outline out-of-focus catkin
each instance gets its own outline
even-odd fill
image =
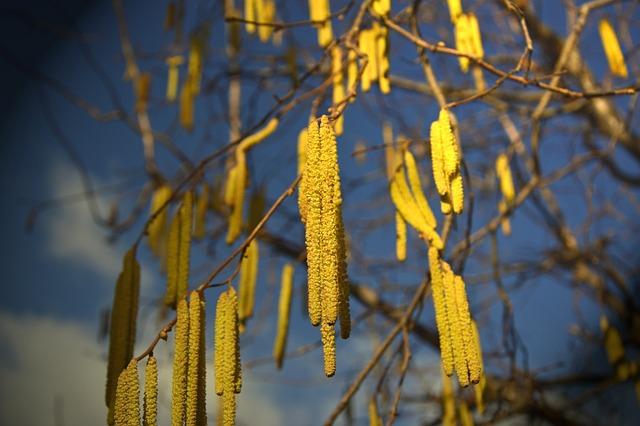
[[[318,43],[320,47],[325,47],[333,40],[333,35],[331,19],[330,4],[329,0],[309,0],[310,20],[315,21],[314,25],[317,29],[317,33]]]
[[[253,316],[255,300],[255,290],[257,278],[259,258],[259,250],[258,241],[254,239],[249,245],[241,262],[239,284],[239,311],[240,331],[243,332],[245,328],[247,320]]]
[[[455,397],[453,389],[453,384],[451,378],[441,369],[442,375],[442,426],[455,426],[456,424],[455,401]]]
[[[459,405],[459,410],[458,408],[460,421],[461,426],[474,426],[473,417],[467,405],[466,402],[462,401],[461,401]]]
[[[147,72],[142,72],[139,76],[135,83],[135,90],[136,98],[135,109],[137,113],[143,112],[147,110],[148,105],[151,92],[151,74]]]
[[[132,356],[135,342],[140,280],[140,268],[135,258],[135,248],[131,248],[124,256],[122,270],[117,281],[111,313],[108,364],[105,402],[109,410],[108,419],[112,423],[116,389],[119,375],[124,370]]]
[[[395,215],[396,233],[396,256],[398,261],[403,262],[406,260],[406,254],[407,236],[406,223],[400,213],[396,211]]]
[[[209,185],[205,183],[202,187],[200,194],[197,198],[195,210],[195,223],[193,233],[193,237],[197,239],[201,239],[204,237],[206,230],[206,216],[209,208],[211,191]]]
[[[173,366],[171,420],[173,426],[182,426],[185,418],[188,374],[189,346],[189,307],[186,299],[179,299],[177,306],[177,318],[175,327],[175,341]]]
[[[146,365],[145,370],[144,397],[144,409],[143,426],[157,426],[157,411],[158,389],[158,373],[157,360],[153,355],[149,355]]]
[[[172,221],[169,233],[167,252],[167,290],[165,296],[165,305],[175,307],[176,301],[187,296],[190,262],[190,249],[192,233],[193,209],[193,193],[189,190],[184,196],[181,204]]]
[[[166,62],[168,69],[167,83],[166,92],[166,100],[169,102],[173,102],[177,99],[177,95],[179,80],[179,66],[183,64],[184,60],[181,55],[174,55],[167,58]]]
[[[120,374],[117,382],[117,386],[115,398],[114,417],[115,425],[120,426],[140,426],[140,412],[139,401],[140,395],[137,365],[137,361],[134,357]]]
[[[462,12],[461,0],[447,0],[448,7],[450,16],[451,22],[455,24],[455,23]]]
[[[512,205],[515,199],[515,189],[514,185],[507,155],[501,152],[496,159],[495,165],[496,173],[499,179],[500,183],[500,188],[505,201],[508,206]]]
[[[483,362],[481,341],[478,329],[476,322],[472,320],[471,322],[472,326],[472,330],[475,347],[479,360],[481,373],[479,382],[474,386],[474,390],[476,403],[476,408],[480,414],[484,413],[484,402],[483,398],[484,390],[486,386],[486,379]]]
[[[342,49],[336,44],[331,50],[332,66],[331,65],[332,79],[332,93],[334,106],[340,104],[345,99],[344,72],[342,62]],[[334,126],[335,134],[339,136],[343,134],[344,120],[344,116],[342,113],[336,120]]]
[[[293,288],[293,279],[294,269],[292,265],[288,263],[283,266],[281,277],[281,285],[278,308],[278,315],[277,332],[273,350],[273,356],[278,369],[282,368],[287,341],[290,315],[291,303]]]
[[[601,40],[609,65],[611,72],[615,75],[624,78],[628,78],[628,72],[624,58],[617,36],[610,22],[606,19],[601,19],[599,23],[599,31]]]
[[[167,227],[168,206],[166,205],[170,198],[172,193],[171,189],[168,185],[163,184],[154,191],[151,201],[150,215],[155,216],[149,225],[148,230],[148,242],[151,250],[156,257],[163,257],[166,249]]]
[[[195,95],[193,92],[193,85],[188,80],[183,83],[180,93],[179,118],[180,125],[186,130],[190,132],[194,129],[195,101]]]
[[[376,396],[374,395],[369,399],[368,410],[369,422],[369,426],[382,426],[382,420],[380,417],[377,404]]]

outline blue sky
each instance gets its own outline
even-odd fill
[[[122,255],[140,231],[141,220],[131,230],[110,241],[108,232],[94,223],[82,194],[82,180],[51,126],[54,121],[64,139],[72,144],[91,175],[102,213],[117,201],[124,215],[145,181],[140,138],[119,122],[99,123],[41,81],[34,81],[33,75],[46,75],[106,112],[114,108],[108,89],[83,52],[75,35],[85,33],[94,58],[107,75],[122,103],[130,110],[133,103],[130,86],[120,78],[123,72],[115,18],[110,2],[98,2],[82,8],[78,1],[56,10],[44,3],[28,12],[35,19],[28,25],[15,10],[5,10],[0,45],[3,91],[10,97],[2,105],[0,124],[0,188],[3,193],[1,230],[5,243],[0,246],[4,277],[0,311],[0,424],[52,424],[57,415],[70,425],[93,424],[104,419],[105,343],[97,338],[101,313],[109,306]],[[239,421],[249,424],[307,424],[306,419],[322,419],[373,350],[369,324],[359,323],[351,340],[338,343],[338,374],[331,380],[323,378],[320,350],[286,362],[284,372],[276,372],[271,363],[246,369],[246,384],[240,397]],[[516,323],[529,352],[530,367],[535,368],[571,361],[567,331],[574,319],[571,290],[549,278],[539,279],[512,295],[516,308]],[[413,138],[426,137],[426,128],[438,111],[434,99],[393,89],[389,100],[407,98],[403,111],[394,110],[373,90],[365,99],[367,106],[350,106],[345,119],[345,133],[339,144],[344,185],[379,172],[382,159],[379,151],[370,152],[365,165],[358,165],[350,155],[359,140],[370,146],[381,143],[380,117],[384,117],[400,128],[400,117]],[[176,108],[161,108],[165,71],[156,55],[171,39],[162,29],[165,8],[134,1],[126,9],[134,45],[154,59],[140,59],[140,66],[153,72],[153,97],[159,105],[151,110],[152,125],[169,134],[193,160],[226,143],[227,127],[215,121],[199,126],[192,136],[172,125]],[[254,151],[251,158],[254,184],[268,182],[268,200],[272,201],[295,176],[295,139],[308,114],[308,103],[297,112],[288,115],[276,133]],[[243,337],[243,361],[253,361],[270,356],[275,326],[274,310],[279,271],[285,259],[264,249],[260,267],[258,312],[270,313]],[[162,294],[164,283],[156,262],[145,248],[140,255],[143,274],[139,343],[144,348],[158,328],[154,303]],[[357,222],[393,213],[390,202],[371,207],[369,200],[384,188],[384,177],[380,174],[344,201],[348,227],[357,235]],[[526,260],[531,246],[543,250],[546,236],[520,211],[513,219],[514,235],[508,240],[500,236],[501,250],[509,260]],[[189,9],[188,22],[206,18],[212,22],[210,67],[224,62],[222,22],[218,2],[212,8],[204,3]],[[305,271],[297,266],[291,348],[318,341],[318,331],[309,325],[300,308]],[[371,258],[394,260],[392,224],[355,243],[354,250]],[[414,235],[406,269],[396,268],[383,277],[396,285],[417,283],[427,266]],[[403,47],[393,51],[391,71],[422,82],[421,69],[412,63],[416,51],[394,35],[390,44]],[[285,215],[276,216],[268,228],[301,245],[302,228],[297,224],[295,198],[284,203]],[[194,245],[193,283],[202,278],[230,251],[222,244],[215,244],[216,254],[210,255],[204,243]],[[606,73],[594,17],[587,26],[582,44],[597,77]],[[472,104],[455,111],[465,120],[474,121],[496,140],[494,154],[507,146],[507,139],[495,123],[483,124],[483,111]],[[157,351],[161,372],[161,412],[166,413],[169,402],[170,345],[164,344]],[[499,310],[480,315],[484,344],[491,347],[500,341]],[[254,123],[272,104],[271,94],[282,90],[276,86],[250,100],[255,111],[244,114],[245,126]],[[414,363],[431,377],[438,354],[415,343]],[[546,21],[564,35],[564,17],[547,2],[537,2]],[[210,115],[219,119],[225,103],[213,97],[198,102],[198,118]],[[468,287],[472,307],[495,292],[492,284]],[[559,140],[548,140],[542,148],[549,165],[566,160],[555,147]],[[379,272],[355,267],[349,272],[356,280],[372,285]],[[26,226],[32,207],[46,200],[64,200],[40,211],[30,231]],[[170,177],[179,165],[158,147],[159,164]],[[572,226],[580,223],[584,212],[568,208],[573,201],[569,195],[562,200]],[[495,211],[495,206],[481,206],[474,218],[474,227],[480,227]],[[254,67],[265,48],[253,40],[247,47]],[[407,392],[436,385],[418,377],[406,384]],[[585,302],[590,324],[595,327],[600,311]],[[302,31],[293,32],[300,45],[310,46],[314,41]],[[637,240],[620,241],[621,253],[633,253]],[[455,60],[436,58],[435,65],[455,70]],[[466,273],[473,275],[487,270],[471,260]],[[408,299],[398,292],[388,293],[388,299],[402,305]],[[622,404],[633,412],[633,394],[624,392]],[[433,324],[430,301],[420,319]],[[208,296],[208,319],[212,319],[215,294]],[[37,27],[43,23],[52,24],[59,37]],[[569,192],[575,183],[568,179],[557,184]],[[469,149],[470,161],[480,161],[482,153]],[[366,412],[355,412],[359,424],[365,424]],[[388,324],[377,319],[381,337]],[[369,395],[367,386],[359,395],[360,403]],[[246,84],[243,93],[252,93],[256,85]],[[602,234],[617,225],[602,223]],[[210,418],[215,408],[212,397],[208,402]],[[208,359],[212,358],[211,339],[208,335]],[[16,62],[27,66],[28,72],[16,69]],[[640,40],[637,28],[632,31],[633,40]],[[422,162],[422,171],[428,174],[429,164]],[[478,250],[488,252],[487,243]]]

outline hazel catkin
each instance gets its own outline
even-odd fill
[[[292,294],[293,290],[293,279],[294,269],[292,265],[288,263],[282,268],[281,279],[281,285],[278,308],[278,314],[277,333],[273,350],[273,356],[278,369],[282,368],[287,342]]]
[[[152,354],[148,357],[145,369],[144,398],[144,409],[143,426],[157,426],[157,413],[158,391],[158,370],[156,358]]]

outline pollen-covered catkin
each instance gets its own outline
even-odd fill
[[[116,389],[114,415],[115,425],[120,426],[140,426],[140,414],[139,399],[140,395],[137,366],[137,360],[133,358],[119,376]]]
[[[277,333],[273,350],[273,356],[278,369],[282,368],[287,341],[290,315],[292,293],[293,289],[293,279],[294,269],[292,265],[288,263],[283,266],[281,277],[281,285],[278,308],[278,314]]]
[[[335,374],[336,368],[336,353],[335,330],[333,326],[323,321],[321,327],[321,338],[323,347],[324,361],[324,372],[327,377],[331,377]]]
[[[105,402],[109,410],[109,421],[113,420],[113,409],[118,378],[133,355],[135,339],[140,281],[140,269],[135,257],[135,249],[131,248],[124,256],[122,270],[117,280],[113,303],[111,311],[108,365]]]
[[[445,299],[444,279],[438,250],[433,247],[429,247],[428,254],[431,278],[432,292],[435,316],[439,337],[442,367],[447,376],[452,375],[454,368],[454,359],[451,332],[448,319],[446,297]]]
[[[298,187],[298,208],[302,223],[306,223],[307,211],[307,207],[306,190],[307,180],[305,176],[305,168],[307,160],[307,129],[303,128],[298,135],[297,152],[297,171],[301,178]]]
[[[195,426],[199,424],[198,419],[198,414],[203,412],[201,405],[206,404],[206,399],[201,399],[200,396],[205,377],[200,377],[203,370],[201,364],[205,348],[202,328],[204,311],[200,294],[196,291],[192,291],[190,296],[189,303],[189,324],[187,378],[186,403],[186,419],[185,424],[188,426]]]
[[[455,275],[454,280],[456,304],[458,309],[458,327],[463,339],[464,345],[464,356],[466,360],[466,370],[462,374],[467,375],[470,382],[475,384],[479,382],[482,370],[480,356],[477,350],[469,308],[464,282],[460,276]]]
[[[461,159],[460,153],[456,139],[451,128],[449,113],[446,109],[441,109],[439,115],[438,120],[433,122],[430,129],[430,137],[433,173],[437,190],[440,195],[441,209],[444,214],[449,214],[452,212],[458,214],[462,212],[464,204],[464,193],[463,182],[460,165]]]
[[[481,340],[476,322],[472,320],[471,322],[472,326],[472,331],[474,340],[475,348],[479,358],[481,373],[479,382],[474,386],[474,390],[476,403],[476,408],[480,414],[484,413],[484,405],[483,396],[484,390],[486,386],[486,379],[484,371]]]
[[[224,388],[222,379],[225,369],[224,347],[225,341],[225,322],[227,298],[228,296],[227,292],[222,292],[219,297],[216,306],[216,311],[214,331],[214,359],[215,381],[215,391],[217,395],[222,395]]]
[[[601,40],[609,65],[611,72],[615,75],[624,78],[628,78],[628,72],[619,42],[614,30],[610,23],[607,19],[601,19],[599,23],[599,31]]]
[[[464,205],[464,192],[463,179],[460,170],[458,170],[451,179],[451,195],[450,193],[451,206],[453,213],[458,214],[462,213]]]
[[[339,287],[339,311],[338,313],[340,325],[340,334],[342,339],[346,339],[350,336],[351,328],[351,321],[349,297],[350,291],[349,281],[347,271],[347,252],[344,227],[342,216],[342,211],[340,206],[338,217],[338,235],[340,236],[338,240],[338,265]]]
[[[151,353],[147,360],[145,371],[144,398],[144,409],[143,426],[157,426],[157,411],[158,389],[158,370],[156,358]]]
[[[444,156],[442,139],[440,125],[440,121],[435,121],[431,123],[430,132],[430,139],[431,151],[432,165],[434,180],[438,193],[442,196],[447,194],[449,191],[448,179],[444,170]]]
[[[468,386],[469,382],[465,351],[464,328],[461,321],[457,303],[454,274],[450,267],[446,262],[442,262],[444,292],[447,309],[447,319],[451,332],[451,337],[453,350],[455,371],[456,371],[460,385],[464,387]]]
[[[189,308],[186,299],[179,299],[177,306],[177,317],[175,333],[175,342],[173,367],[172,396],[172,416],[171,421],[173,426],[182,426],[185,418],[186,401],[187,391],[187,382],[189,351]]]
[[[407,149],[404,154],[404,164],[406,168],[411,191],[415,200],[419,211],[428,226],[435,228],[436,226],[436,219],[429,205],[422,189],[422,186],[420,178],[420,174],[413,154]]]

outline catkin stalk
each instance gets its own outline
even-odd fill
[[[145,371],[144,400],[144,411],[143,426],[157,426],[157,410],[158,388],[158,370],[156,358],[152,355],[150,355],[147,360]]]
[[[282,268],[281,285],[278,308],[278,316],[277,333],[273,350],[273,355],[277,368],[281,369],[283,363],[287,340],[290,314],[293,285],[293,279],[294,269],[292,265],[288,263]]]
[[[117,280],[113,303],[111,311],[109,349],[105,403],[109,409],[109,421],[113,420],[113,410],[115,399],[116,387],[120,373],[124,370],[133,354],[135,340],[140,281],[140,269],[135,257],[135,252],[133,247],[124,255],[122,271]]]

